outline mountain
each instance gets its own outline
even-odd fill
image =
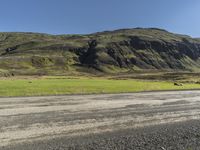
[[[137,28],[133,29],[124,29],[112,31],[99,32],[97,33],[86,35],[52,35],[36,33],[0,33],[0,71],[1,75],[59,75],[85,73],[96,73],[100,72],[105,73],[115,73],[128,71],[147,70],[158,70],[167,71],[171,70],[198,71],[200,67],[200,39],[194,38],[189,36],[171,33],[165,30],[154,28]]]

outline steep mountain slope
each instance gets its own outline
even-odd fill
[[[87,35],[53,35],[34,33],[0,33],[0,71],[2,75],[19,74],[28,75],[69,74],[87,72],[93,73],[97,72],[119,72],[133,70],[157,69],[158,70],[187,70],[198,71],[200,67],[200,40],[192,38],[188,36],[175,34],[160,29],[152,28],[145,29],[141,28],[137,28],[135,29],[124,29],[120,30],[103,32]]]

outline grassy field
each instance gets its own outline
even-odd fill
[[[45,77],[41,78],[28,78],[26,79],[20,78],[0,79],[0,97],[15,96],[33,96],[50,95],[73,94],[89,94],[112,93],[135,92],[147,91],[168,90],[173,90],[194,89],[200,89],[200,84],[190,83],[186,83],[181,86],[174,86],[174,83],[169,81],[148,81],[132,79],[122,80],[117,80],[102,78],[74,78],[58,77],[60,78],[54,77]]]

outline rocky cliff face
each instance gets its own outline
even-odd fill
[[[83,55],[82,59],[87,61],[81,62],[84,64],[101,68],[102,65],[112,65],[116,66],[120,68],[132,68],[136,67],[142,69],[159,69],[164,70],[168,69],[185,70],[200,67],[198,62],[200,55],[200,43],[196,41],[190,41],[183,37],[180,41],[170,41],[160,40],[152,38],[147,38],[136,36],[129,36],[128,39],[120,41],[107,43],[105,47],[98,48],[98,44],[94,48],[86,50],[86,55]],[[96,41],[97,44],[101,42]]]
[[[88,68],[104,72],[110,72],[115,71],[119,72],[122,70],[142,70],[146,69],[169,70],[190,70],[197,71],[200,67],[200,39],[194,39],[188,36],[181,35],[170,33],[164,30],[156,29],[144,29],[139,28],[135,29],[127,29],[108,32],[97,33],[89,35],[73,35],[69,36],[65,35],[56,36],[40,34],[26,33],[0,33],[0,49],[1,53],[0,60],[0,68],[4,71],[19,74],[63,74],[72,72],[87,71],[89,72]]]

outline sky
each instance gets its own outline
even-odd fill
[[[37,32],[53,34],[84,34],[117,29],[126,28],[145,27],[143,28],[153,27],[165,29],[172,32],[190,35],[193,37],[200,37],[200,0],[0,0],[0,32]]]

